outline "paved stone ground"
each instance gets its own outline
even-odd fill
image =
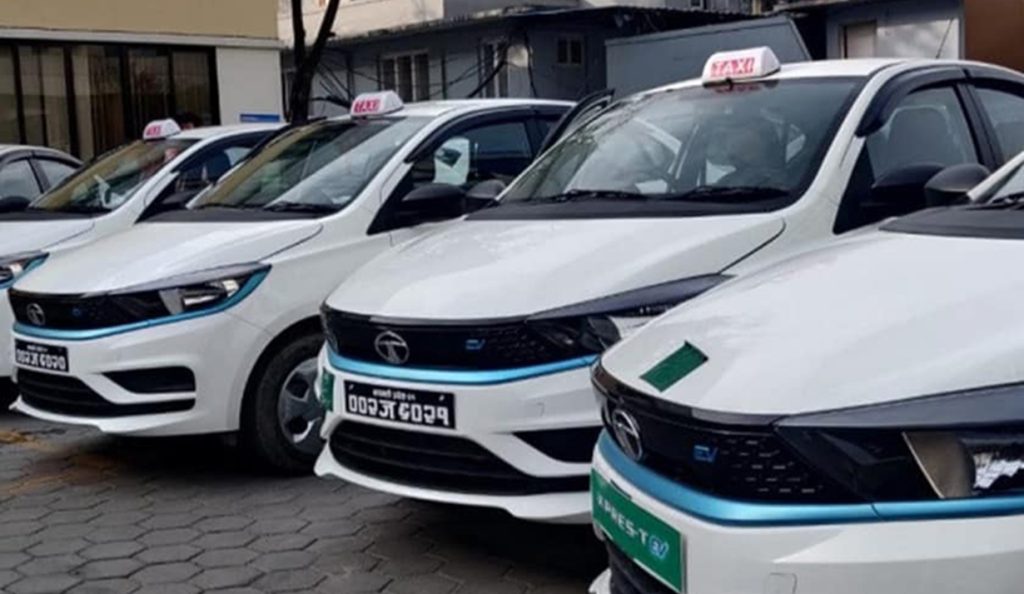
[[[516,521],[503,513],[426,504],[378,494],[339,482],[307,477],[270,477],[247,468],[238,453],[217,439],[138,440],[108,437],[91,430],[52,425],[7,413],[0,413],[0,592],[15,594],[60,592],[89,593],[185,593],[215,591],[226,594],[291,591],[337,593],[579,594],[603,566],[603,555],[589,528],[540,525]]]

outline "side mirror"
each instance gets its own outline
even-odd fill
[[[966,163],[948,167],[935,174],[926,184],[924,190],[928,207],[955,205],[966,203],[968,192],[990,176],[992,172],[986,167],[980,164]]]
[[[466,212],[473,212],[494,203],[501,194],[506,189],[507,185],[499,179],[493,179],[478,183],[471,188],[466,194]]]
[[[460,188],[454,185],[439,183],[433,183],[421,186],[413,190],[403,198],[398,207],[398,216],[403,219],[418,222],[426,222],[456,218],[463,215],[465,211],[466,193]]]
[[[23,211],[31,204],[31,200],[22,196],[7,196],[0,199],[0,213],[10,213]]]
[[[872,219],[877,220],[907,214],[926,207],[925,186],[933,177],[943,169],[941,165],[928,163],[911,165],[890,171],[881,176],[872,186],[870,200],[862,206],[874,211]]]

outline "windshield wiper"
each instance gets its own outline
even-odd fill
[[[568,202],[580,200],[644,200],[649,199],[649,196],[636,192],[621,190],[581,189],[574,189],[565,192],[548,196],[531,197],[524,200],[526,202]]]
[[[242,204],[213,203],[198,205],[190,210],[198,210],[218,208],[220,209],[241,210],[255,210],[262,209],[262,207],[258,206]]]
[[[291,212],[300,213],[327,214],[336,212],[340,209],[334,205],[310,203],[290,202],[276,202],[266,205],[263,210],[275,212]]]
[[[657,198],[661,200],[695,200],[713,202],[736,202],[757,201],[788,196],[789,192],[780,188],[765,186],[714,186],[704,185],[685,192],[674,194],[666,194]]]
[[[973,205],[979,209],[992,210],[1014,210],[1024,208],[1024,191],[1015,192],[993,199],[988,202]]]

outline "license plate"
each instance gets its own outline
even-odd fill
[[[15,340],[15,361],[18,366],[27,367],[43,370],[67,373],[69,369],[68,351],[65,347],[53,346],[27,342],[20,340]]]
[[[642,568],[677,592],[685,593],[685,542],[681,534],[669,525],[638,506],[627,496],[596,471],[591,472],[591,489],[594,522],[620,550]]]
[[[450,429],[455,429],[455,402],[454,394],[386,387],[346,381],[343,407],[346,413],[351,415],[414,425]]]

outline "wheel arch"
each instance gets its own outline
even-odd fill
[[[252,395],[256,387],[258,372],[289,342],[300,336],[315,333],[323,333],[319,315],[313,315],[302,319],[287,327],[276,335],[263,349],[248,373],[242,395],[242,399],[238,419],[240,428],[244,426],[247,415],[251,414]]]

